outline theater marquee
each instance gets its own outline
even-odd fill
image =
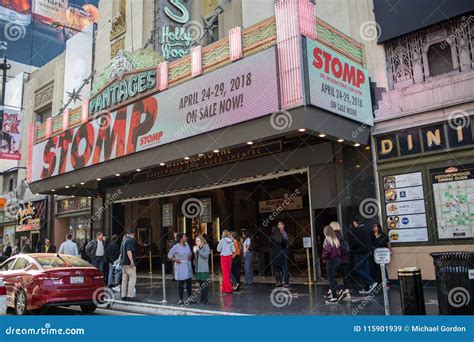
[[[207,74],[206,74],[160,93],[146,98],[110,113],[35,145],[33,150],[32,181],[36,181],[162,145],[246,121],[273,113],[279,109],[275,49],[269,49]]]

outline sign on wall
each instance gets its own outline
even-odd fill
[[[318,42],[308,39],[307,40],[308,75],[310,98],[310,104],[331,112],[373,127],[373,116],[368,71],[361,66],[351,61],[342,55],[335,52]]]
[[[165,227],[173,227],[173,205],[172,203],[162,204],[162,226]]]
[[[391,243],[408,242],[421,242],[428,241],[428,233],[423,188],[422,172],[411,173],[387,176],[383,177],[386,218],[389,238]]]
[[[436,212],[438,239],[451,239],[474,238],[474,164],[468,165],[458,165],[447,168],[432,170],[431,177]]]
[[[32,180],[35,181],[155,147],[267,115],[279,109],[275,49],[269,49],[202,76],[144,99],[111,113],[106,113],[101,117],[35,145],[33,149]]]
[[[20,207],[17,213],[17,232],[30,231],[40,230],[42,225],[46,222],[46,200],[40,200],[42,201],[28,202],[24,204],[20,204]]]
[[[0,155],[0,159],[17,160],[21,160],[21,129],[22,113],[18,110],[12,109],[5,106],[3,117],[3,128],[1,133],[0,131],[1,142]]]

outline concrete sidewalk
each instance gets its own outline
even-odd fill
[[[161,279],[140,277],[136,285],[138,302],[122,302],[118,293],[111,302],[110,309],[152,315],[384,315],[383,294],[381,285],[369,296],[360,296],[355,289],[351,289],[351,299],[338,304],[326,304],[323,296],[328,290],[328,285],[307,285],[295,284],[288,288],[281,288],[275,289],[273,284],[259,283],[230,294],[221,294],[220,289],[220,282],[211,282],[209,286],[209,305],[199,304],[199,295],[196,299],[198,303],[178,306],[178,284],[170,280],[166,281],[167,303],[162,303],[163,298],[162,283]],[[436,289],[431,287],[426,287],[424,292],[427,315],[437,315],[438,313]],[[389,288],[390,315],[402,315],[399,290],[396,285]]]

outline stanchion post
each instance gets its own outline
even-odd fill
[[[310,253],[309,248],[306,249],[307,259],[308,277],[308,282],[306,284],[310,285],[313,284],[311,274],[311,266]]]
[[[213,250],[211,250],[211,278],[213,282],[214,280],[214,261]]]
[[[165,267],[165,263],[163,263],[162,266],[162,278],[163,296],[163,300],[160,302],[164,303],[167,303],[166,296],[166,278]]]
[[[381,270],[381,274],[383,286],[383,290],[384,304],[385,315],[388,316],[390,315],[389,306],[389,301],[387,287],[386,267],[387,266],[383,263],[380,264]]]
[[[150,274],[154,273],[152,271],[152,253],[150,249],[149,254],[149,274]]]

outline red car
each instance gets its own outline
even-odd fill
[[[95,311],[97,301],[103,294],[104,281],[103,275],[99,270],[80,258],[74,256],[43,253],[23,254],[13,256],[0,265],[0,276],[4,281],[7,293],[7,305],[14,308],[17,315],[23,315],[28,311],[53,306],[60,306],[79,305],[84,313],[91,313]]]

